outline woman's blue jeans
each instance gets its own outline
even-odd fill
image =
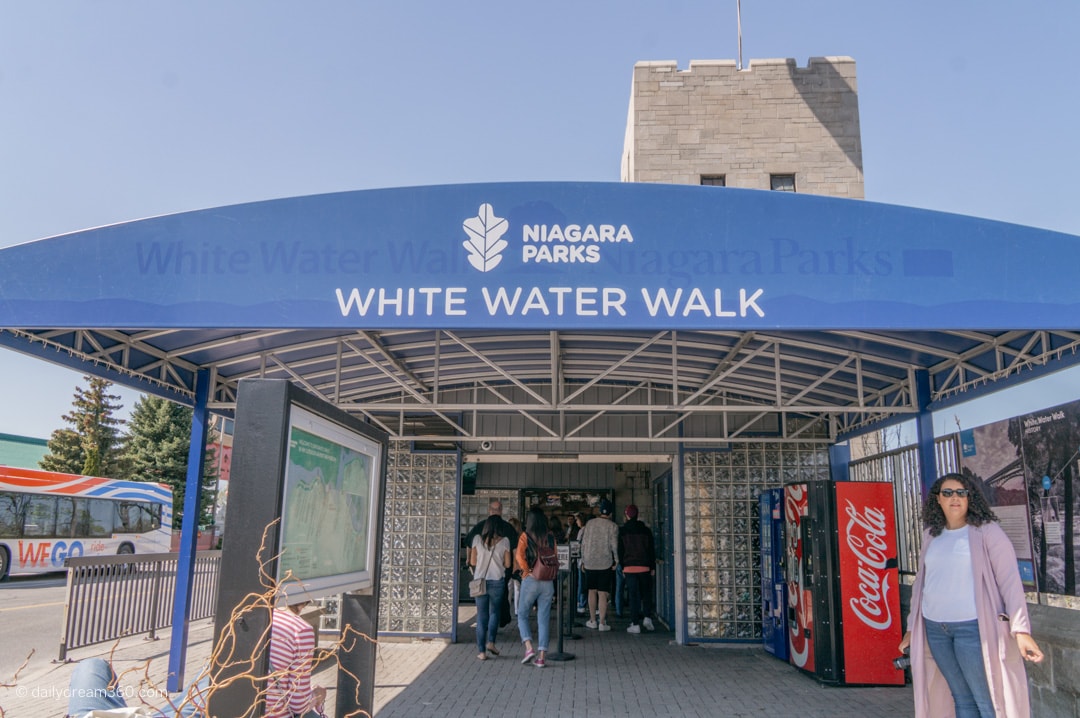
[[[109,663],[99,658],[89,658],[80,662],[73,671],[70,680],[68,715],[81,715],[94,710],[107,710],[127,707],[123,688],[115,685],[116,676]],[[184,705],[178,714],[185,718],[202,716],[201,708],[197,707],[188,697],[189,692],[199,700],[209,692],[210,677],[207,673],[199,679],[194,692],[189,685],[181,692],[170,697],[170,703],[174,706]],[[176,715],[176,710],[168,709],[168,715]],[[163,718],[167,713],[156,713]]]
[[[549,626],[552,602],[554,595],[554,581],[537,581],[531,576],[527,576],[522,582],[517,615],[519,631],[522,642],[531,641],[532,637],[529,619],[532,606],[537,604],[538,640],[536,646],[537,651],[548,651]]]
[[[476,597],[477,616],[476,623],[476,640],[479,652],[484,654],[487,643],[494,643],[496,639],[500,616],[500,607],[506,587],[506,582],[501,579],[496,580],[486,580],[486,594]]]
[[[927,645],[938,668],[947,682],[953,697],[956,718],[994,718],[995,712],[984,665],[979,629],[977,620],[958,622],[939,623],[924,618]]]
[[[112,684],[116,677],[109,663],[99,658],[91,658],[80,662],[71,674],[68,714],[81,715],[93,710],[105,710],[128,707],[122,689]]]

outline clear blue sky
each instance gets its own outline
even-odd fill
[[[131,219],[262,199],[366,188],[482,181],[616,181],[618,175],[633,63],[648,60],[737,59],[736,0],[494,2],[203,0],[191,2],[5,0],[0,6],[0,246]],[[810,56],[849,55],[857,61],[866,193],[869,200],[961,213],[1080,234],[1077,170],[1080,165],[1080,85],[1076,78],[1076,38],[1080,36],[1080,2],[1047,2],[908,2],[747,0],[743,2],[743,59],[792,57],[803,67]],[[79,375],[0,349],[0,432],[44,437],[60,425]],[[138,395],[123,391],[128,408]]]

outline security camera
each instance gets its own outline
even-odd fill
[[[487,452],[493,450],[493,442],[485,440],[480,443],[480,450]]]

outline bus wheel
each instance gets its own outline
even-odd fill
[[[0,581],[6,581],[8,577],[10,566],[10,553],[6,546],[0,546]]]
[[[136,553],[133,545],[125,542],[120,545],[117,550],[117,555],[133,555]],[[117,567],[122,574],[131,574],[135,573],[135,568],[134,564],[125,564]]]

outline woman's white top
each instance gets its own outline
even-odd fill
[[[482,577],[487,580],[502,580],[505,576],[504,557],[510,549],[509,540],[505,537],[500,538],[490,552],[484,544],[481,535],[474,536],[472,547],[477,551],[476,566],[474,570],[474,578],[481,578],[480,572],[483,571],[488,561],[488,554],[492,553],[490,563],[487,567],[487,573]]]
[[[923,570],[925,574],[921,605],[922,617],[937,622],[955,622],[975,620],[977,616],[974,581],[968,527],[952,530],[946,529],[932,540],[926,552]]]

